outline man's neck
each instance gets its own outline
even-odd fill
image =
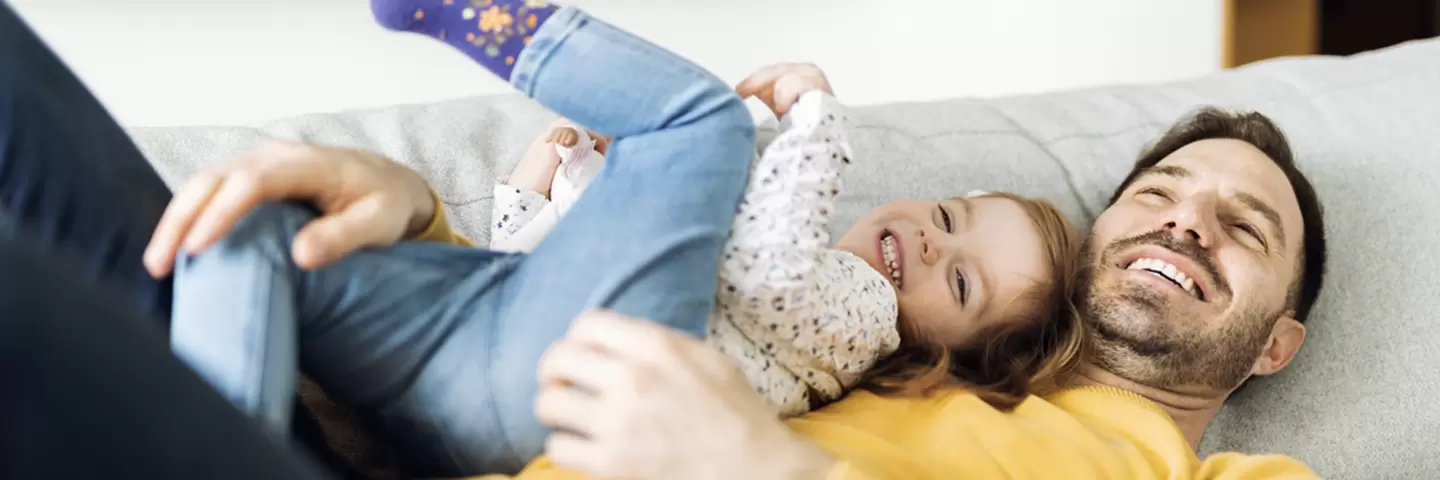
[[[1121,389],[1137,394],[1157,404],[1169,414],[1192,449],[1197,450],[1206,428],[1218,412],[1224,401],[1224,396],[1209,395],[1156,388],[1127,379],[1088,362],[1084,362],[1071,382],[1076,386],[1103,386]]]

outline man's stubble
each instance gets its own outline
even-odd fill
[[[1238,318],[1213,320],[1224,324],[1218,329],[1186,329],[1181,327],[1199,323],[1180,319],[1167,295],[1134,285],[1100,284],[1092,247],[1087,239],[1078,300],[1079,307],[1090,333],[1089,360],[1099,367],[1129,380],[1157,388],[1170,389],[1199,387],[1227,391],[1236,387],[1249,376],[1254,362],[1268,341],[1270,330],[1282,312],[1266,312],[1259,308],[1244,308],[1230,313]]]

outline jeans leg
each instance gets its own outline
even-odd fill
[[[172,341],[175,352],[242,410],[262,420],[272,431],[289,427],[298,349],[299,366],[336,400],[370,415],[397,401],[438,346],[461,322],[477,316],[477,302],[520,257],[464,247],[412,241],[386,248],[357,251],[326,268],[305,272],[296,267],[290,254],[294,236],[315,212],[295,205],[266,204],[244,217],[224,240],[204,252],[177,263]],[[433,441],[418,433],[431,429],[423,425],[386,423],[382,417],[380,427],[406,463],[422,470],[428,465]],[[466,407],[484,409],[485,396],[475,392]],[[477,391],[470,375],[449,379]]]
[[[329,477],[310,460],[267,436],[170,354],[162,333],[154,330],[152,318],[139,314],[129,300],[94,282],[72,258],[52,257],[42,239],[18,237],[13,230],[0,235],[0,338],[0,420],[0,478],[104,478],[191,479],[316,479]]]
[[[169,281],[152,279],[141,265],[142,253],[171,195],[166,186],[128,137],[84,86],[4,3],[0,1],[0,209],[13,213],[21,227],[42,239],[50,253],[76,258],[89,278],[97,279],[122,293],[142,313],[164,323],[169,317]]]
[[[463,324],[436,353],[405,400],[413,402],[403,415],[432,419],[455,456],[452,474],[514,471],[540,453],[548,430],[535,420],[531,405],[537,391],[536,366],[543,350],[562,335],[576,316],[587,309],[602,307],[653,320],[697,336],[702,335],[714,298],[718,261],[742,193],[754,149],[754,123],[740,100],[725,82],[675,55],[572,8],[564,8],[547,20],[518,60],[511,80],[518,88],[556,112],[598,132],[615,136],[604,169],[546,239],[485,300],[497,316]],[[489,411],[474,408],[477,386],[496,407]],[[478,372],[485,377],[479,383],[455,381]],[[492,425],[499,425],[505,442],[496,444]]]

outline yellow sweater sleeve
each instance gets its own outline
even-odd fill
[[[410,238],[415,240],[451,244],[465,246],[475,246],[473,241],[454,231],[448,221],[445,211],[445,206],[438,193],[432,190],[431,194],[434,205],[434,214],[430,222],[425,229]]]
[[[1321,478],[1300,462],[1290,457],[1281,455],[1248,455],[1233,453],[1217,453],[1205,459],[1196,475],[1197,480],[1285,480],[1316,479]]]
[[[583,474],[557,467],[546,457],[540,457],[534,461],[514,478],[518,480],[587,480],[591,478]],[[843,462],[838,465],[826,476],[825,480],[878,480],[886,477],[871,475],[852,465]],[[460,480],[509,480],[513,478],[501,475],[487,475],[478,477],[470,477]]]

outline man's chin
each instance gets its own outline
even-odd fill
[[[1119,346],[1141,356],[1157,356],[1172,352],[1176,347],[1175,318],[1171,318],[1163,297],[1134,292],[1128,292],[1105,299],[1094,299],[1086,305],[1085,319],[1099,341]]]

